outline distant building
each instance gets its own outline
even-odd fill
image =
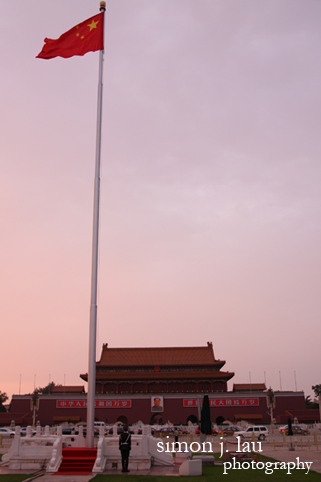
[[[247,383],[245,384],[233,384],[233,392],[261,392],[266,390],[266,385],[263,383],[255,383],[253,384]]]
[[[56,385],[52,387],[51,392],[52,395],[55,395],[60,394],[58,395],[65,394],[85,394],[85,390],[84,386],[68,386]]]

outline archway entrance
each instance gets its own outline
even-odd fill
[[[216,423],[217,425],[221,425],[224,421],[225,420],[223,416],[218,416],[216,419]]]
[[[157,425],[155,424],[162,425],[163,423],[163,418],[161,414],[153,414],[151,417],[150,421],[150,425]]]
[[[198,424],[198,418],[194,415],[190,415],[187,419],[187,425],[189,421],[190,422],[193,424]]]
[[[124,425],[128,425],[128,420],[126,416],[119,416],[117,420],[117,422],[121,422]]]

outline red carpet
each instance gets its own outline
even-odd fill
[[[91,474],[96,459],[97,453],[97,449],[77,448],[65,448],[61,450],[63,458],[60,466],[58,472],[52,475],[87,475]]]

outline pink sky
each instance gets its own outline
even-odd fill
[[[275,390],[285,390],[295,390],[295,372],[298,389],[312,395],[311,386],[320,382],[320,358],[321,166],[320,161],[321,3],[313,0],[241,0],[108,0],[105,23],[105,45],[100,240],[99,311],[97,359],[103,342],[112,347],[167,346],[200,346],[212,340],[216,358],[226,360],[225,369],[236,373],[231,383],[265,382]],[[57,38],[66,30],[99,12],[98,0],[34,0],[15,2],[4,0],[0,3],[1,189],[1,290],[2,328],[0,390],[13,394],[28,392],[51,381],[63,384],[83,384],[78,374],[87,372],[90,290],[92,215],[98,69],[98,52],[68,59],[36,60],[45,37]]]

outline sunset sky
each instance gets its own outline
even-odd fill
[[[107,0],[105,31],[97,360],[104,342],[111,347],[202,346],[212,340],[216,359],[226,360],[225,370],[236,373],[230,383],[265,382],[275,390],[301,390],[312,396],[312,385],[320,383],[321,159],[320,127],[321,121],[321,1],[312,0]],[[0,159],[1,205],[1,349],[0,390],[11,394],[26,393],[51,381],[68,385],[85,383],[78,376],[88,371],[88,349],[92,221],[99,52],[68,59],[36,60],[46,37],[56,39],[67,30],[99,12],[99,0],[2,0],[0,4],[1,112]]]

